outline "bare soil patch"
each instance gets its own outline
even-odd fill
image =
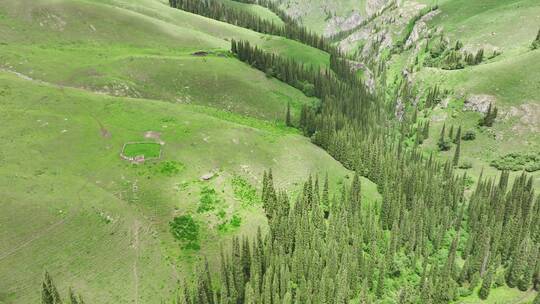
[[[477,95],[471,95],[466,98],[464,105],[464,109],[469,111],[473,111],[483,113],[487,113],[490,104],[495,104],[496,100],[495,96],[484,94],[481,94]]]

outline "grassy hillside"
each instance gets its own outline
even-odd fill
[[[169,7],[166,0],[45,0],[27,1],[5,0],[0,7],[0,116],[4,118],[0,136],[4,143],[0,160],[0,304],[37,303],[43,272],[49,270],[63,295],[71,285],[90,303],[164,303],[184,280],[199,272],[195,265],[206,257],[217,274],[220,246],[229,244],[233,236],[254,235],[259,227],[267,230],[267,220],[260,201],[262,173],[271,167],[277,187],[294,195],[302,191],[302,183],[311,174],[321,178],[328,173],[331,183],[331,196],[354,175],[298,131],[283,124],[286,106],[291,104],[294,123],[298,120],[300,107],[317,101],[237,60],[228,51],[230,39],[244,39],[268,51],[311,65],[326,67],[329,63],[329,54],[284,38],[261,34]],[[540,6],[532,0],[515,1],[483,0],[471,4],[462,0],[441,0],[438,14],[428,21],[429,28],[443,27],[448,39],[460,39],[469,50],[485,47],[502,49],[502,54],[477,65],[453,71],[424,67],[417,63],[409,78],[421,91],[437,84],[450,91],[446,105],[422,113],[432,122],[431,137],[422,144],[425,153],[435,152],[439,158],[452,158],[454,149],[438,153],[436,141],[443,124],[476,131],[477,139],[462,143],[462,161],[471,162],[472,168],[466,170],[475,181],[481,173],[494,177],[499,172],[488,164],[506,152],[540,151],[540,100],[536,93],[540,90],[540,50],[531,51],[528,47],[537,30]],[[386,1],[304,1],[282,4],[308,27],[322,33],[334,16],[347,17],[354,13],[364,16]],[[477,127],[481,114],[462,109],[470,95],[490,95],[501,112],[493,128]],[[478,300],[477,291],[455,303],[529,303],[536,293],[501,287],[493,290],[488,302]],[[398,78],[423,48],[379,49],[390,58],[388,78]],[[382,39],[391,48],[409,20],[423,5],[407,0],[405,12]],[[362,177],[361,193],[368,208],[382,201],[375,184]],[[280,23],[278,16],[259,6],[221,0],[226,4]],[[375,251],[378,237],[386,243],[386,231],[364,229]],[[372,281],[381,289],[385,282],[381,269],[369,274]],[[416,226],[406,213],[387,236],[403,225]],[[376,256],[366,255],[371,270],[381,266]],[[380,220],[370,216],[366,229]],[[536,186],[540,186],[540,171],[534,173]],[[447,257],[446,248],[442,248],[441,260]],[[364,45],[357,40],[350,45]],[[387,20],[384,14],[377,22]],[[397,286],[386,286],[397,292]],[[432,0],[419,0],[426,5]]]
[[[438,85],[452,92],[447,101],[449,106],[436,109],[432,121],[434,126],[433,133],[434,139],[427,144],[434,150],[436,138],[443,124],[452,125],[461,125],[468,130],[474,130],[477,134],[477,140],[463,143],[462,149],[465,160],[473,165],[472,171],[477,177],[483,169],[490,175],[497,175],[497,169],[490,167],[490,162],[512,152],[522,153],[540,150],[540,139],[537,135],[540,130],[540,100],[537,93],[540,89],[540,54],[538,50],[532,51],[529,47],[537,32],[540,25],[540,5],[534,1],[480,1],[472,6],[465,6],[460,0],[440,2],[440,12],[429,24],[434,27],[441,26],[453,42],[458,39],[464,43],[464,48],[474,50],[481,48],[488,50],[498,49],[502,54],[479,65],[453,71],[430,68],[423,68],[416,76],[420,85],[429,86]],[[464,110],[462,106],[475,96],[483,96],[499,108],[498,118],[492,128],[478,128],[478,121],[483,114]],[[536,187],[540,187],[540,172],[534,172]],[[443,157],[452,158],[453,151],[442,153]]]
[[[433,1],[406,1],[384,13],[345,39],[341,44],[352,52],[362,50],[361,59],[369,58],[373,53],[381,60],[389,58],[386,75],[387,91],[392,92],[406,79],[418,94],[417,98],[407,101],[406,106],[411,110],[419,100],[425,99],[428,90],[436,86],[449,93],[441,97],[440,104],[432,111],[424,113],[431,121],[432,129],[430,139],[424,143],[424,150],[435,153],[443,159],[452,159],[455,149],[438,154],[437,141],[442,125],[452,126],[474,131],[478,135],[476,140],[462,143],[461,159],[473,166],[469,171],[476,179],[482,170],[490,176],[496,176],[499,170],[490,167],[490,163],[511,152],[524,153],[540,150],[540,139],[537,135],[540,130],[540,100],[537,93],[540,89],[540,52],[529,48],[540,27],[540,6],[538,2],[526,0],[520,1],[483,0],[474,2],[457,0]],[[484,49],[484,59],[480,64],[452,70],[428,66],[425,62],[430,55],[425,51],[428,39],[430,47],[436,46],[441,39],[453,47],[459,40],[463,45],[459,51],[475,53],[480,49]],[[477,123],[484,114],[465,109],[478,100],[493,104],[500,111],[492,128],[480,128]],[[437,9],[423,17],[416,17],[425,5],[437,5]],[[535,178],[535,184],[540,187],[540,178]]]
[[[282,8],[286,10],[289,15],[294,17],[307,27],[319,33],[325,33],[332,18],[337,17],[341,17],[348,18],[354,13],[358,14],[362,16],[367,16],[367,3],[371,1],[359,0],[333,1],[325,1],[317,0],[313,1],[303,0],[298,1],[283,1]]]
[[[162,21],[172,26],[177,26],[181,28],[193,29],[224,40],[225,46],[228,50],[230,46],[227,40],[233,38],[237,40],[247,40],[267,50],[276,50],[279,55],[286,56],[290,56],[303,63],[324,66],[329,64],[329,55],[317,49],[309,47],[303,44],[280,37],[265,35],[249,30],[179,10],[170,8],[166,1],[152,0],[89,0],[95,3],[105,3],[116,9],[120,8],[158,20]],[[234,3],[230,5],[247,7],[248,4]],[[227,0],[228,4],[235,1]],[[263,9],[257,6],[257,10]],[[271,13],[265,9],[264,10],[269,14]],[[278,17],[274,15],[272,18]]]
[[[161,296],[168,298],[182,279],[194,273],[193,264],[206,255],[214,265],[221,244],[235,235],[252,234],[266,223],[259,200],[259,184],[263,171],[272,168],[278,186],[294,193],[302,188],[300,183],[310,174],[322,176],[328,172],[334,190],[351,177],[351,173],[307,139],[282,123],[289,102],[295,118],[301,105],[314,102],[298,91],[228,56],[229,39],[247,39],[266,49],[311,64],[328,65],[328,54],[287,39],[264,35],[171,8],[158,0],[104,0],[82,1],[40,0],[27,3],[6,0],[0,8],[0,113],[5,119],[0,136],[7,144],[0,152],[0,209],[0,303],[28,303],[37,302],[43,271],[48,268],[64,295],[71,285],[91,303],[161,303]],[[175,218],[191,217],[198,228],[196,247],[173,237],[169,224]],[[136,165],[120,157],[121,152],[127,157],[140,153],[161,155],[161,159]],[[374,184],[363,179],[364,195],[369,202],[380,200]],[[198,51],[208,52],[203,56],[192,55]]]
[[[42,271],[48,268],[59,282],[70,282],[93,303],[124,302],[159,303],[156,294],[167,294],[174,288],[176,280],[189,275],[192,263],[201,253],[213,259],[221,242],[234,233],[254,233],[256,227],[265,223],[257,198],[247,205],[237,193],[234,181],[240,178],[246,182],[242,187],[258,186],[263,170],[272,167],[280,187],[294,190],[308,174],[329,174],[333,181],[340,181],[349,173],[328,155],[292,130],[254,119],[204,107],[172,104],[165,102],[111,97],[24,80],[10,74],[2,73],[1,113],[6,119],[0,137],[9,142],[1,154],[2,227],[0,257],[1,303],[28,303],[37,299]],[[171,235],[168,223],[177,215],[192,214],[200,226],[200,251],[185,250]],[[118,156],[124,143],[139,142],[163,142],[161,161],[132,165]],[[197,212],[205,186],[217,192],[215,211]],[[376,197],[375,186],[366,181],[364,194],[371,199]],[[210,172],[214,175],[210,181],[203,182],[198,178]],[[239,227],[229,225],[234,215],[241,220]],[[68,286],[60,283],[63,290]]]
[[[471,2],[464,0],[450,0],[440,1],[422,0],[427,4],[438,3],[441,13],[432,20],[431,24],[435,26],[441,26],[450,34],[452,38],[462,40],[465,44],[479,47],[487,44],[507,50],[529,44],[540,26],[540,6],[536,0],[483,0]]]
[[[133,7],[124,8],[121,3],[116,5],[81,1],[38,1],[28,5],[22,5],[16,1],[10,1],[2,9],[2,54],[0,58],[0,66],[7,70],[16,71],[33,78],[68,86],[74,86],[115,95],[164,99],[173,102],[187,102],[214,106],[270,120],[283,120],[288,102],[292,105],[294,116],[301,104],[313,102],[300,92],[276,81],[228,56],[229,41],[224,40],[232,38],[253,40],[267,50],[304,61],[309,64],[328,65],[328,54],[284,38],[263,35],[171,8],[154,1],[139,0],[141,3],[132,2]],[[196,57],[190,55],[197,51],[213,52],[212,56]],[[164,12],[155,17],[149,10],[154,7]],[[136,11],[144,8],[146,15]]]
[[[258,16],[262,18],[272,22],[277,25],[283,25],[284,23],[278,16],[268,9],[259,5],[253,4],[244,3],[232,0],[221,0],[222,3],[227,6],[235,9],[245,11]]]

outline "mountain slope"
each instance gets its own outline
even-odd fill
[[[264,35],[170,8],[157,1],[79,1],[41,0],[28,3],[5,1],[0,8],[0,113],[5,119],[0,135],[7,145],[0,152],[0,263],[0,303],[29,303],[38,301],[43,271],[49,270],[63,295],[71,285],[90,303],[160,303],[172,295],[181,281],[195,273],[194,265],[205,255],[216,268],[220,245],[237,235],[252,235],[267,223],[259,198],[262,172],[271,168],[279,186],[293,192],[301,190],[301,183],[310,175],[329,176],[334,190],[352,174],[321,149],[283,123],[287,104],[291,104],[294,121],[301,105],[315,102],[298,91],[228,56],[229,39],[251,39],[268,50],[316,64],[328,65],[328,54],[287,39]],[[150,143],[160,147],[162,159],[137,165],[121,158],[125,144]],[[185,216],[192,218],[198,226],[197,249],[174,237],[169,222]],[[366,201],[380,200],[375,185],[364,178],[362,184]]]

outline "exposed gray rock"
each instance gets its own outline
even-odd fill
[[[439,10],[435,10],[428,13],[418,20],[415,25],[411,33],[406,42],[405,47],[408,48],[415,44],[420,40],[423,38],[427,37],[429,30],[427,23],[430,20],[440,12]]]
[[[513,106],[508,109],[504,114],[503,119],[517,118],[520,120],[511,129],[519,133],[532,132],[540,132],[540,101],[534,101],[529,103],[525,103],[518,106]]]
[[[350,16],[346,18],[341,16],[336,16],[330,19],[328,22],[324,32],[324,35],[328,37],[336,34],[342,31],[350,30],[357,26],[363,21],[363,17],[361,16],[359,12],[353,12]]]
[[[212,172],[208,173],[207,173],[201,176],[200,179],[200,180],[205,181],[209,180],[213,178],[215,174]]]
[[[466,99],[464,105],[464,109],[468,111],[473,111],[483,113],[487,113],[490,104],[494,104],[496,100],[495,96],[485,94],[482,94],[478,95],[469,95]]]
[[[367,0],[366,5],[366,12],[368,16],[370,16],[376,13],[383,7],[393,0]]]

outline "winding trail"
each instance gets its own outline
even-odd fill
[[[134,290],[135,304],[139,304],[139,282],[138,267],[139,251],[140,241],[139,236],[140,224],[136,219],[132,227],[132,243],[133,241],[132,247],[135,251],[135,258],[133,262],[133,266],[134,286]]]

